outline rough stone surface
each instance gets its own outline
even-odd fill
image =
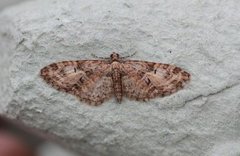
[[[27,1],[25,0],[1,0],[0,3],[0,11],[9,6],[14,5],[15,5],[24,1]]]
[[[1,53],[0,64],[1,68],[0,83],[0,112],[12,118],[17,118],[28,125],[58,136],[71,148],[81,154],[89,156],[101,155],[108,156],[120,156],[124,155],[135,156],[170,156],[239,155],[240,137],[240,84],[240,21],[239,0],[210,0],[170,0],[166,1],[152,0],[145,1],[133,0],[128,1],[94,0],[90,1],[80,0],[37,0],[39,1],[28,2],[8,9],[0,14],[0,43]],[[131,101],[125,99],[121,105],[117,104],[113,98],[99,107],[91,107],[80,102],[73,96],[59,92],[44,83],[39,76],[39,70],[44,66],[50,63],[62,60],[91,59],[91,53],[101,56],[108,56],[113,50],[123,54],[129,54],[137,50],[138,52],[134,59],[171,63],[184,68],[192,74],[192,80],[186,88],[168,97],[154,99],[146,103]]]

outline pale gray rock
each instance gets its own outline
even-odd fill
[[[15,5],[24,1],[27,1],[25,0],[1,0],[0,3],[0,11],[9,6],[14,5]]]
[[[100,155],[109,156],[120,156],[124,155],[135,156],[197,156],[212,155],[229,150],[236,150],[233,155],[239,153],[239,149],[227,148],[221,149],[225,143],[229,147],[239,145],[240,133],[240,60],[240,0],[234,0],[225,1],[219,0],[178,0],[161,1],[157,0],[140,1],[136,0],[124,0],[120,1],[98,0],[87,1],[83,0],[40,0],[32,2],[28,2],[8,9],[0,14],[0,42],[1,54],[0,63],[1,67],[0,84],[0,112],[12,118],[16,118],[31,126],[51,134],[57,135],[67,146],[80,154],[90,156]],[[123,55],[139,52],[132,59],[145,60],[175,64],[187,70],[192,76],[192,80],[186,88],[170,96],[163,98],[157,98],[145,103],[124,99],[121,105],[117,104],[113,98],[98,107],[92,107],[80,102],[73,96],[59,92],[44,83],[39,76],[40,69],[50,63],[63,60],[92,59],[91,53],[105,57],[109,55],[112,51],[116,51]]]

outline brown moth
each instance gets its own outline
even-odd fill
[[[140,101],[145,101],[157,97],[161,97],[172,94],[182,88],[190,79],[190,74],[182,69],[174,65],[159,63],[135,60],[126,60],[125,57],[120,57],[118,53],[113,52],[110,56],[110,58],[99,60],[88,60],[66,61],[51,64],[41,69],[40,75],[46,82],[58,90],[75,95],[80,100],[95,106],[102,104],[106,100],[114,96],[120,104],[123,96]]]

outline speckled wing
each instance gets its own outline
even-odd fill
[[[111,97],[113,93],[112,88],[112,80],[110,74],[111,70],[110,65],[107,61],[101,60],[81,60],[79,61],[65,61],[51,64],[41,69],[40,75],[45,81],[56,89],[64,92],[72,94],[78,97],[82,101],[84,101],[91,105],[97,105],[103,103],[103,101]]]
[[[190,80],[190,74],[182,69],[173,65],[158,63],[143,61],[128,60],[122,63],[122,78],[123,94],[128,97],[132,99],[143,101],[160,96],[158,97],[169,95],[177,91],[182,88],[186,83],[186,82]]]

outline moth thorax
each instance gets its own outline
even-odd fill
[[[112,69],[120,69],[120,67],[121,67],[119,62],[115,61],[114,61],[111,63]]]

